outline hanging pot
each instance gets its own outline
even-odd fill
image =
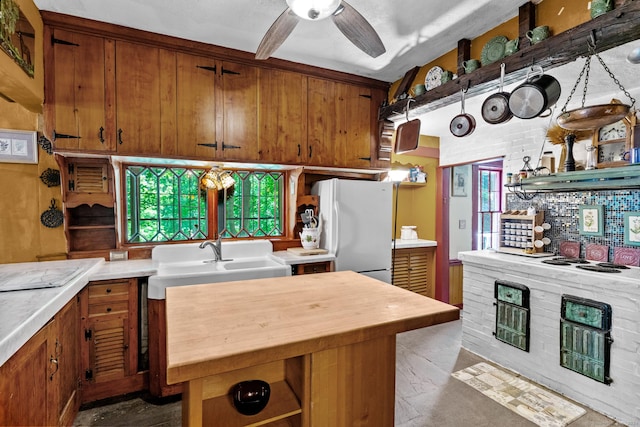
[[[549,113],[543,117],[550,115],[550,109],[556,103],[560,96],[561,90],[559,82],[552,76],[544,74],[542,68],[538,67],[539,69],[537,73],[532,75],[528,72],[525,82],[512,91],[509,100],[509,108],[513,115],[519,118],[526,119],[531,119],[540,116],[548,109]]]
[[[461,113],[453,118],[450,124],[450,130],[453,135],[457,137],[464,137],[470,135],[475,130],[476,122],[473,116],[465,113],[464,105],[466,89],[461,89]]]
[[[416,150],[418,148],[421,122],[417,119],[409,120],[408,112],[409,110],[409,106],[413,99],[409,99],[407,103],[405,112],[407,121],[399,126],[396,132],[396,138],[394,152],[396,154],[400,154]]]
[[[505,71],[505,64],[501,63],[501,69],[500,84],[498,93],[490,95],[483,103],[481,110],[483,119],[490,124],[498,124],[508,122],[513,116],[509,108],[509,102],[510,94],[507,92],[503,92],[503,88]]]
[[[631,106],[624,104],[616,104],[612,103],[580,108],[564,112],[557,117],[557,124],[561,127],[570,130],[585,130],[596,129],[616,122],[626,117],[629,113]]]

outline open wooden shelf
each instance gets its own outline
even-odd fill
[[[280,421],[277,425],[292,425],[284,420],[302,413],[299,399],[285,380],[270,384],[271,389],[271,393],[269,401],[266,407],[259,414],[249,416],[241,414],[235,409],[231,396],[225,395],[209,399],[203,401],[203,425],[237,427],[260,426]]]

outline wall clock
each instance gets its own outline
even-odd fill
[[[628,161],[623,159],[624,153],[630,149],[633,139],[633,128],[636,123],[636,115],[632,112],[620,121],[595,129],[593,137],[593,145],[597,150],[597,168],[604,168],[628,165]]]

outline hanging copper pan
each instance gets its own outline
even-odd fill
[[[616,122],[627,116],[631,107],[625,104],[603,104],[593,106],[580,108],[564,112],[559,115],[557,119],[557,124],[561,127],[568,130],[583,130],[596,129]]]

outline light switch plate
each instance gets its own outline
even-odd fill
[[[466,227],[466,220],[459,220],[459,229],[465,229]]]
[[[128,258],[128,251],[117,251],[114,250],[110,251],[110,261],[120,261],[127,260]]]

